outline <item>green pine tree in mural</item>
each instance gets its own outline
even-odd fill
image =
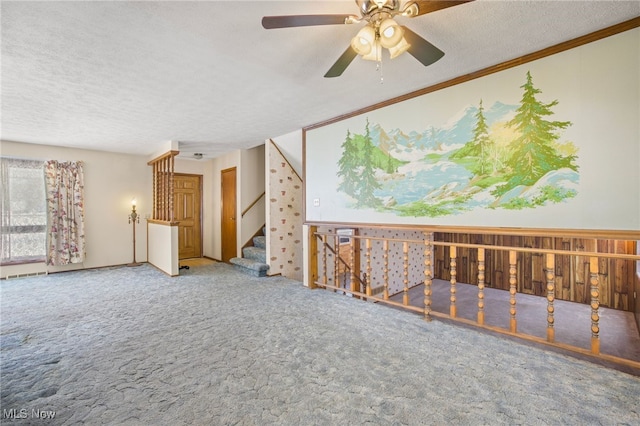
[[[515,116],[507,125],[519,131],[519,136],[509,144],[511,154],[508,164],[510,170],[507,183],[497,188],[497,193],[502,194],[515,187],[521,185],[529,186],[534,184],[548,172],[566,167],[577,170],[577,166],[573,164],[576,156],[572,155],[563,157],[556,149],[556,145],[559,138],[559,131],[571,125],[569,121],[549,121],[544,118],[553,115],[552,108],[558,104],[557,99],[546,104],[539,101],[535,96],[542,92],[534,87],[530,72],[527,72],[525,85],[521,86],[524,90],[520,105]]]
[[[492,145],[492,141],[489,135],[489,130],[484,113],[484,109],[482,101],[480,99],[479,108],[475,115],[476,120],[476,124],[473,130],[473,139],[463,147],[450,157],[453,159],[468,160],[474,160],[468,167],[473,173],[482,176],[491,172],[495,168],[490,156]]]
[[[482,99],[480,99],[478,111],[475,116],[476,120],[476,125],[474,129],[474,144],[478,146],[479,150],[479,155],[478,170],[479,174],[484,175],[489,172],[490,165],[489,160],[489,153],[491,142],[489,135],[489,131],[484,114]]]
[[[373,159],[374,146],[371,139],[368,118],[366,124],[364,142],[362,150],[362,160],[359,176],[359,183],[357,201],[358,207],[378,207],[381,205],[381,201],[374,195],[374,191],[381,187],[380,183],[376,180]]]
[[[397,170],[397,168],[390,153],[389,154],[388,152],[387,157],[386,173],[391,174],[395,173]]]
[[[357,195],[357,186],[359,178],[357,171],[359,164],[359,157],[357,144],[354,141],[349,130],[347,133],[345,140],[341,146],[342,148],[342,155],[338,162],[338,170],[337,175],[342,179],[338,187],[338,190],[344,192],[346,194],[355,198]]]

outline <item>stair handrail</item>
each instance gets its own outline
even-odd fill
[[[242,217],[244,217],[246,213],[247,213],[266,195],[266,191],[264,192],[263,192],[246,208],[242,211],[241,216]]]
[[[329,249],[329,251],[333,253],[334,256],[343,264],[347,271],[348,270],[351,274],[351,267],[335,250],[329,243],[325,242],[324,241],[324,246]],[[366,292],[367,283],[366,282],[366,272],[364,275],[364,280],[358,275],[353,275],[362,286],[365,292]]]

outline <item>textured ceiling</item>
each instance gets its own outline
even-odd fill
[[[149,155],[170,141],[179,141],[182,153],[202,152],[209,158],[240,148],[254,147],[267,139],[532,52],[640,16],[640,1],[496,1],[480,0],[414,18],[398,18],[399,23],[406,25],[444,51],[446,57],[426,68],[408,54],[382,62],[383,85],[374,63],[356,58],[340,78],[327,79],[322,77],[345,49],[362,24],[263,30],[260,19],[265,15],[358,13],[354,1],[249,1],[33,2],[1,1],[1,140]]]

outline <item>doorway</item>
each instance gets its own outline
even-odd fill
[[[237,239],[236,216],[236,204],[237,200],[236,187],[236,167],[221,170],[222,215],[221,220],[221,256],[223,262],[229,262],[230,259],[237,256]]]
[[[174,220],[178,222],[178,259],[198,258],[202,256],[202,213],[201,209],[202,205],[202,175],[178,174],[174,174]]]

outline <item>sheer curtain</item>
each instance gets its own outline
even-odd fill
[[[71,263],[80,263],[84,261],[85,253],[84,212],[84,195],[83,162],[59,162],[51,159],[45,163],[46,200],[47,204],[47,265],[63,265]]]
[[[0,218],[1,224],[0,241],[1,263],[6,264],[45,260],[46,216],[43,169],[44,161],[1,157],[0,162]]]

